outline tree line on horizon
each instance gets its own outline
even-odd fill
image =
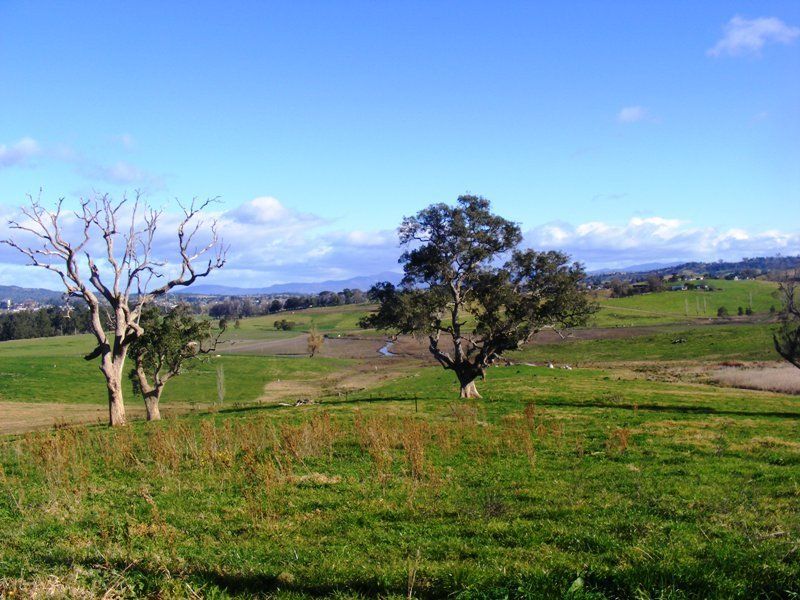
[[[50,306],[33,310],[24,310],[0,314],[0,341],[5,341],[87,333],[91,331],[91,315],[89,310],[82,306],[70,307],[63,307]]]
[[[325,291],[315,294],[308,294],[292,295],[285,298],[262,299],[255,299],[247,297],[233,297],[211,304],[208,308],[209,317],[233,319],[273,314],[283,311],[299,310],[316,307],[331,307],[365,303],[368,299],[367,294],[359,289],[351,289],[347,288],[339,292]]]

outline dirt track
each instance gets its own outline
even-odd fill
[[[226,354],[269,355],[274,356],[300,356],[307,355],[307,335],[303,334],[292,338],[277,340],[244,340],[232,342],[223,346],[219,349]],[[387,343],[381,338],[367,338],[348,336],[339,338],[326,338],[319,355],[324,357],[335,358],[366,359],[379,357],[378,350]]]
[[[57,426],[81,424],[106,424],[108,417],[108,408],[101,403],[93,404],[26,403],[22,402],[0,402],[0,435],[23,433],[27,431],[47,429]],[[190,412],[202,407],[186,404],[166,404],[161,407],[162,415],[166,418]],[[126,414],[129,420],[143,420],[145,415],[144,407],[135,403],[126,407]]]
[[[278,340],[243,340],[230,343],[221,348],[222,352],[230,354],[244,354],[274,356],[302,356],[307,354],[307,336],[303,334],[291,338]],[[380,358],[379,349],[386,344],[386,338],[372,337],[362,337],[350,334],[339,338],[326,338],[320,353],[323,357],[336,358],[363,359]],[[569,340],[618,339],[663,333],[675,328],[676,324],[672,325],[576,329],[569,333]],[[409,336],[400,336],[391,350],[401,358],[430,359],[426,338],[418,339]],[[564,341],[554,330],[544,330],[537,334],[530,343],[534,345],[558,343]],[[390,357],[381,360],[392,360]]]

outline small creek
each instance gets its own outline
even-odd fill
[[[394,346],[394,342],[388,340],[385,345],[378,350],[379,354],[386,357],[393,357],[397,355],[390,350]]]

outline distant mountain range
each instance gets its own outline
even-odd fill
[[[403,275],[393,272],[382,272],[375,275],[355,277],[343,280],[330,280],[319,282],[303,282],[276,284],[264,287],[252,288],[244,288],[228,286],[199,284],[177,290],[177,294],[192,295],[242,296],[249,295],[288,294],[317,294],[324,291],[339,292],[345,289],[358,289],[365,291],[377,282],[388,281],[397,284]]]
[[[587,274],[592,275],[599,275],[615,273],[632,273],[647,272],[679,266],[681,263],[677,262],[665,263],[652,262],[611,269],[609,268],[591,271]]]
[[[0,285],[0,302],[4,302],[9,299],[14,304],[28,301],[32,301],[45,304],[50,303],[61,303],[63,293],[51,290],[39,288],[25,288],[17,286],[8,286]]]
[[[792,269],[800,269],[800,256],[747,257],[739,261],[648,263],[633,265],[618,269],[605,269],[588,272],[588,280],[597,282],[607,280],[610,276],[627,275],[629,279],[640,279],[650,273],[662,275],[685,271],[697,273],[705,273],[714,276],[745,271],[760,273],[778,273]],[[176,294],[191,295],[235,296],[289,294],[317,294],[324,291],[339,292],[347,288],[365,291],[377,282],[388,281],[397,284],[402,279],[402,274],[388,271],[366,276],[354,277],[349,279],[275,284],[263,287],[251,288],[217,285],[199,284],[175,290]],[[0,285],[0,304],[8,300],[15,304],[27,301],[34,301],[43,304],[60,304],[62,300],[62,292],[47,289]]]

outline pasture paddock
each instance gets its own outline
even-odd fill
[[[481,390],[487,400],[468,404],[452,401],[455,385],[440,369],[429,368],[347,397],[331,396],[318,405],[230,410],[114,430],[98,427],[57,430],[4,439],[0,447],[4,495],[0,497],[1,591],[22,590],[47,577],[96,595],[183,597],[408,597],[544,597],[601,598],[631,597],[708,598],[792,597],[800,580],[800,443],[797,399],[779,394],[721,389],[706,385],[654,382],[610,370],[565,371],[515,366],[493,369]]]
[[[800,404],[796,396],[723,387],[679,374],[688,364],[714,371],[721,361],[768,361],[769,323],[703,326],[677,325],[580,331],[564,342],[547,336],[511,358],[515,364],[490,369],[479,388],[485,400],[460,403],[455,377],[439,368],[418,366],[425,349],[409,338],[397,343],[398,358],[315,358],[227,352],[195,367],[166,387],[163,421],[111,430],[99,425],[63,426],[83,410],[90,424],[103,409],[102,384],[93,366],[80,358],[88,341],[80,336],[0,344],[0,409],[35,412],[47,398],[59,400],[58,428],[0,437],[0,597],[308,598],[426,597],[487,598],[791,598],[800,594]],[[261,326],[244,319],[232,348],[285,341],[247,332]],[[227,394],[222,405],[216,404],[215,366],[224,365]],[[576,367],[572,370],[531,367],[520,363],[551,361]],[[127,407],[135,413],[141,401],[128,394]],[[296,399],[314,399],[313,405],[291,406]],[[349,327],[351,316],[330,318]]]

